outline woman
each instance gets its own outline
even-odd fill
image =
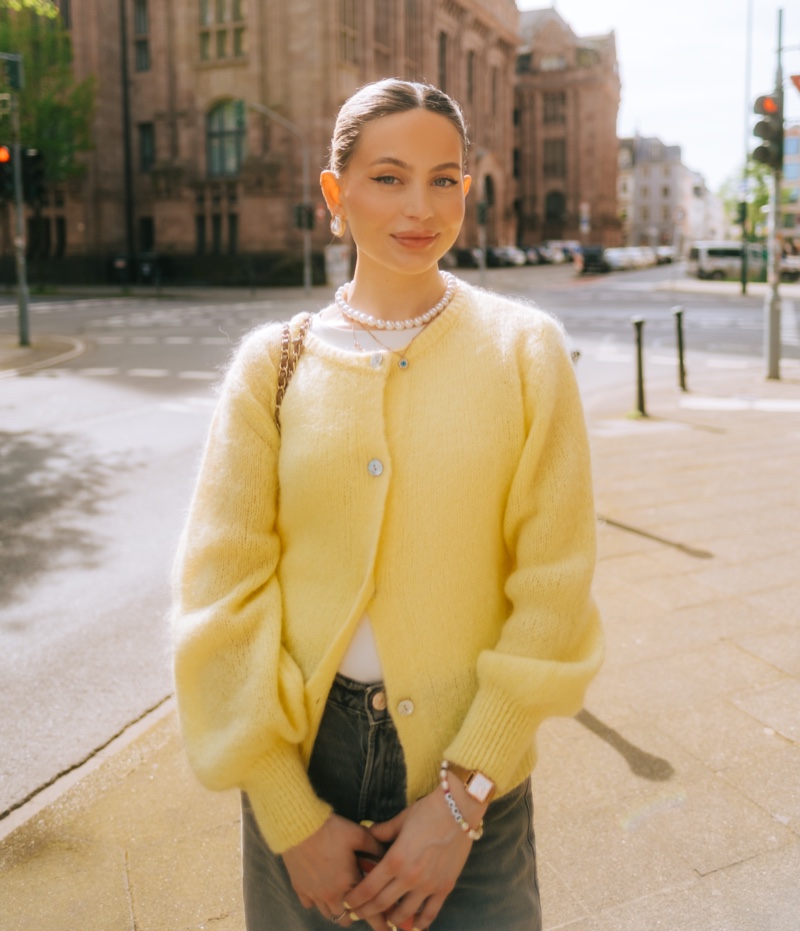
[[[176,566],[174,630],[176,688],[185,740],[193,766],[206,786],[242,788],[245,909],[249,931],[361,926],[535,931],[540,928],[529,777],[535,762],[534,732],[546,715],[575,713],[602,654],[601,632],[589,590],[594,562],[594,517],[585,427],[570,359],[558,324],[542,313],[443,276],[437,264],[459,236],[470,179],[464,172],[467,142],[462,114],[451,98],[429,86],[389,79],[360,89],[340,110],[322,188],[338,236],[348,223],[358,250],[354,279],[309,325],[301,357],[276,417],[276,388],[281,367],[281,327],[265,326],[246,338],[225,378]]]

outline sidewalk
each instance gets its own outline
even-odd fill
[[[787,367],[782,382],[765,382],[760,368],[694,371],[689,367],[690,395],[679,395],[673,379],[648,381],[648,419],[628,418],[632,397],[616,393],[586,398],[594,454],[600,550],[596,587],[608,634],[608,660],[577,719],[549,721],[542,730],[534,787],[538,852],[546,931],[796,931],[800,912],[800,562],[800,366]],[[240,930],[237,797],[207,793],[194,782],[181,752],[170,702],[87,768],[0,824],[0,931],[183,931],[189,929]]]

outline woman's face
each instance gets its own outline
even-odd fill
[[[395,273],[417,274],[430,270],[454,244],[462,224],[470,178],[462,173],[463,154],[460,134],[447,118],[421,108],[371,120],[363,127],[357,145],[345,170],[339,178],[330,172],[323,172],[322,184],[328,204],[346,217],[357,247],[360,272],[390,270]]]

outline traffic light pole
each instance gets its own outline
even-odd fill
[[[776,85],[781,125],[781,156],[774,168],[769,217],[768,290],[764,305],[764,347],[767,379],[780,379],[781,325],[781,301],[779,293],[780,269],[782,250],[779,239],[781,198],[782,166],[783,98],[782,53],[782,18],[783,12],[781,8],[778,12],[778,35]]]
[[[25,347],[30,346],[28,314],[29,293],[28,289],[25,252],[25,219],[23,201],[22,176],[22,156],[20,136],[19,94],[11,94],[11,108],[13,143],[13,162],[16,229],[14,242],[15,246],[17,281],[17,296],[20,346]]]

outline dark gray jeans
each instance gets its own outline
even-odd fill
[[[377,822],[387,820],[406,808],[406,783],[403,753],[386,705],[382,683],[368,685],[337,676],[330,693],[308,769],[316,793],[331,804],[337,813],[356,822],[367,819]],[[484,819],[485,833],[474,845],[458,881],[432,926],[433,931],[542,931],[535,856],[530,779],[523,784],[491,804]],[[282,858],[271,851],[261,835],[246,795],[242,796],[243,882],[247,931],[330,931],[332,924],[315,909],[303,909],[292,888]],[[365,921],[352,926],[367,929]]]

